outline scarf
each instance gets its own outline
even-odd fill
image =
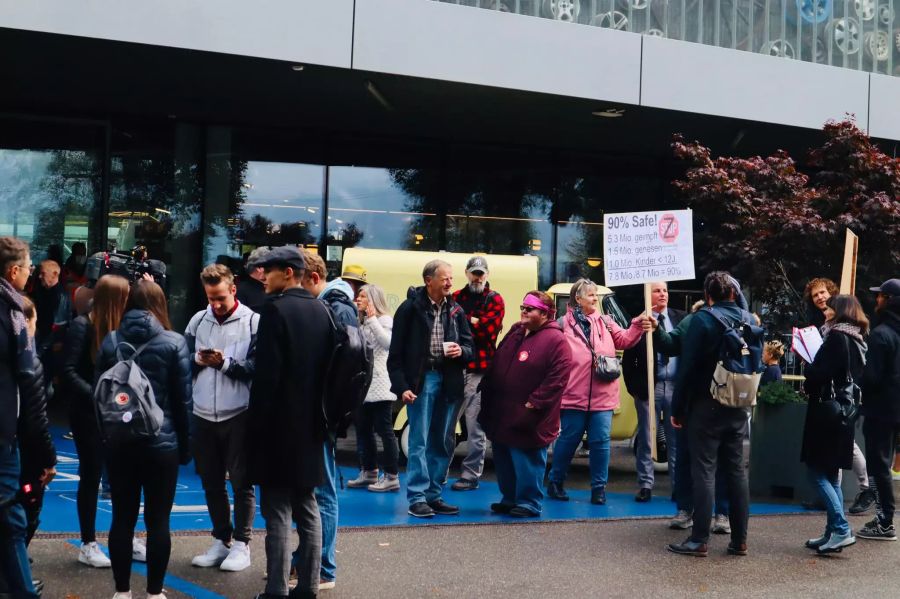
[[[592,347],[591,334],[591,323],[587,316],[583,312],[580,306],[574,309],[572,313],[576,322],[581,328],[590,347]]]
[[[845,334],[855,340],[860,344],[865,345],[862,335],[858,326],[843,322],[834,324],[829,321],[822,326],[823,337],[825,337],[833,331],[837,331]]]
[[[21,294],[6,279],[0,278],[0,300],[4,301],[9,306],[11,323],[16,342],[16,363],[18,374],[29,376],[33,374],[35,367],[35,352],[34,339],[28,335],[26,321],[23,311],[24,307]]]

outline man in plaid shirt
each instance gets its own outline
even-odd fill
[[[466,366],[464,400],[457,406],[454,423],[458,422],[464,412],[466,421],[468,453],[461,465],[460,478],[451,485],[451,490],[462,491],[477,489],[483,471],[486,442],[485,434],[478,422],[481,398],[478,386],[494,355],[498,336],[501,330],[505,310],[502,296],[491,289],[487,280],[489,272],[486,260],[483,256],[473,256],[466,265],[467,285],[453,294],[454,301],[462,307],[473,333],[475,351],[474,357]],[[447,444],[451,452],[455,446],[455,425],[448,430]]]

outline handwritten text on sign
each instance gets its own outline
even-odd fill
[[[692,214],[690,210],[606,214],[604,222],[604,264],[606,283],[608,287],[646,283],[658,281],[687,280],[695,279],[693,248]]]

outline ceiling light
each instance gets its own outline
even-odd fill
[[[302,71],[305,69],[305,65],[300,64],[296,64],[291,67],[293,71],[298,72]]]
[[[393,107],[387,99],[371,80],[365,80],[365,86],[367,91],[385,110],[392,111]]]
[[[625,109],[613,108],[610,108],[599,111],[593,111],[591,114],[594,116],[608,118],[618,118],[623,116],[625,112]]]

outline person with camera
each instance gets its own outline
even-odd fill
[[[106,336],[99,349],[96,361],[96,377],[102,381],[102,375],[122,360],[133,359],[149,380],[155,401],[163,415],[158,434],[154,437],[114,442],[106,438],[105,448],[113,512],[109,540],[109,547],[116,590],[114,599],[131,599],[130,582],[134,529],[140,511],[143,492],[143,516],[147,531],[147,565],[146,586],[148,599],[164,599],[163,586],[171,549],[169,518],[173,506],[179,467],[190,462],[190,417],[192,410],[192,382],[189,350],[185,338],[171,329],[164,291],[154,281],[140,280],[131,287],[125,314],[117,331]]]
[[[225,571],[241,571],[250,566],[250,537],[255,508],[254,487],[248,482],[246,457],[247,415],[251,384],[255,369],[256,338],[259,316],[235,298],[236,288],[233,274],[228,267],[220,264],[210,264],[199,273],[209,305],[194,315],[186,328],[185,337],[192,357],[193,379],[193,452],[196,468],[201,479],[213,528],[212,535],[215,540],[206,553],[193,557],[192,564],[199,567],[217,567]],[[225,486],[226,471],[229,476],[234,496],[234,522],[232,526],[229,499]]]
[[[17,435],[20,404],[18,386],[24,378],[34,373],[34,345],[28,336],[22,293],[33,269],[28,244],[14,237],[0,237],[0,531],[0,580],[5,581],[3,591],[17,598],[37,598],[26,548],[27,524],[25,511],[19,501],[21,467]]]
[[[856,542],[844,513],[843,498],[838,472],[852,467],[856,404],[859,400],[858,385],[861,381],[867,347],[863,337],[868,333],[869,323],[857,299],[849,295],[833,295],[826,302],[823,345],[816,354],[813,362],[806,367],[804,387],[809,398],[803,433],[801,460],[807,464],[811,481],[826,507],[827,519],[825,530],[821,536],[807,541],[805,546],[822,554],[838,552]]]
[[[568,382],[561,403],[561,432],[554,449],[547,493],[550,498],[567,502],[569,498],[564,489],[564,482],[573,456],[586,431],[590,450],[589,460],[591,479],[591,504],[605,505],[610,451],[610,434],[613,411],[619,406],[619,382],[620,368],[616,355],[617,350],[629,349],[638,343],[644,334],[641,317],[634,318],[628,329],[623,329],[608,316],[602,316],[598,308],[597,285],[588,279],[580,279],[572,287],[567,314],[559,320],[572,354],[572,365]]]

